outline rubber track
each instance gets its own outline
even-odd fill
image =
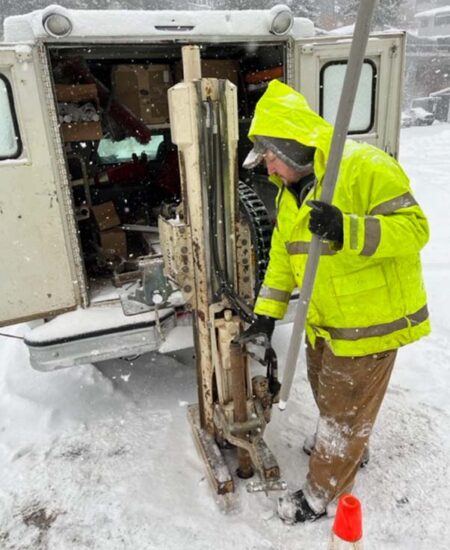
[[[256,296],[263,281],[269,259],[269,255],[273,225],[269,217],[268,211],[262,201],[252,188],[243,182],[239,182],[238,193],[239,191],[239,200],[240,210],[249,224],[252,237],[252,243],[255,250],[256,263],[255,276],[255,296]]]

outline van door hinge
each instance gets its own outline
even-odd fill
[[[303,45],[301,51],[302,54],[313,54],[315,50],[315,48],[314,44],[305,44],[307,45]]]
[[[20,63],[30,62],[32,59],[32,49],[30,46],[24,45],[19,45],[15,47],[15,52],[17,60]]]

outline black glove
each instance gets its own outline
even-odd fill
[[[343,216],[341,211],[336,207],[321,201],[311,200],[306,202],[307,205],[311,207],[309,227],[310,231],[318,236],[322,239],[329,241],[334,241],[342,245],[343,241]]]
[[[271,339],[275,326],[275,319],[271,317],[267,316],[257,315],[255,320],[236,340],[241,344],[256,340],[259,337],[265,337],[270,344]]]

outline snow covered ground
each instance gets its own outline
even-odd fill
[[[227,503],[212,494],[193,442],[186,416],[186,403],[196,401],[196,375],[190,352],[173,357],[149,353],[132,362],[118,360],[50,373],[37,373],[30,368],[26,349],[20,339],[0,338],[0,549],[4,550],[211,550],[305,550],[326,549],[333,520],[325,519],[313,524],[287,527],[274,514],[277,495],[247,494],[244,482],[238,482],[238,493]],[[450,548],[449,496],[450,414],[450,337],[447,327],[450,322],[450,221],[450,124],[435,124],[430,127],[402,129],[401,161],[412,179],[414,192],[430,219],[433,239],[422,253],[433,326],[432,336],[402,350],[371,442],[372,458],[368,467],[360,473],[354,492],[363,503],[365,549],[437,550]],[[303,438],[315,429],[316,413],[303,368],[299,367],[287,412],[275,410],[265,438],[275,453],[291,490],[301,486],[309,459],[300,451]],[[282,365],[287,346],[290,325],[277,327],[273,341]],[[3,328],[2,332],[22,336],[30,328],[26,325]]]

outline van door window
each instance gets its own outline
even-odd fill
[[[361,75],[356,96],[349,128],[349,134],[364,133],[371,131],[374,123],[375,113],[376,69],[375,64],[369,60],[365,60],[362,67]],[[329,123],[334,124],[336,120],[338,105],[343,85],[347,65],[347,61],[334,61],[324,65],[321,70],[320,77],[320,113]]]
[[[4,75],[0,74],[0,160],[16,158],[20,156],[22,150],[22,146],[17,123],[13,102],[11,86],[8,80]]]
[[[119,141],[114,141],[108,138],[101,139],[97,151],[101,164],[114,164],[129,161],[133,155],[141,156],[143,153],[150,161],[157,160],[164,145],[164,135],[152,135],[151,141],[145,145],[139,144],[137,140],[133,137],[129,137]]]

